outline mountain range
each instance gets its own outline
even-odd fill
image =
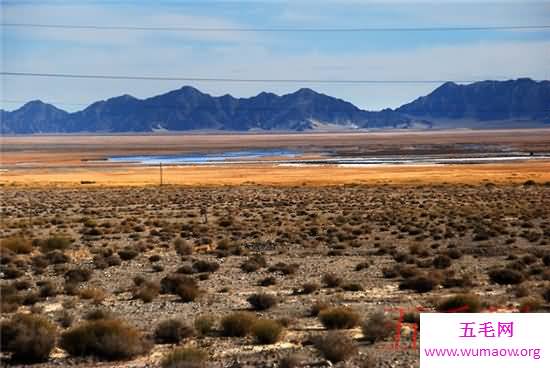
[[[93,103],[81,111],[70,113],[38,100],[32,101],[13,111],[0,110],[0,134],[71,133],[84,132],[97,133],[208,130],[242,131],[257,130],[274,130],[299,131],[331,128],[335,129],[472,127],[476,128],[495,127],[550,126],[550,81],[536,81],[526,78],[506,81],[483,81],[465,85],[449,82],[445,83],[426,96],[421,97],[396,109],[386,109],[379,111],[365,111],[344,100],[322,94],[306,88],[282,96],[265,92],[249,98],[236,98],[227,94],[217,98],[188,86],[152,98],[139,99],[129,95],[124,95]]]

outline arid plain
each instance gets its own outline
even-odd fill
[[[550,161],[541,157],[550,151],[550,130],[535,130],[278,134],[249,134],[122,136],[60,136],[2,137],[1,256],[2,362],[11,365],[111,367],[417,367],[419,351],[413,343],[418,322],[418,306],[428,311],[447,311],[466,306],[473,312],[489,308],[511,311],[550,311]],[[269,159],[255,163],[206,165],[165,165],[161,187],[159,167],[106,161],[116,155],[168,154],[256,148],[291,148],[300,151],[299,160],[323,158],[327,151],[340,157],[355,156],[440,155],[452,157],[517,152],[525,155],[524,159],[472,164],[332,165],[280,165]],[[402,325],[398,325],[399,308],[406,310]]]

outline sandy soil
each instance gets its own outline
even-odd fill
[[[524,152],[546,152],[550,150],[550,129],[525,130],[457,131],[412,132],[408,131],[355,133],[253,134],[125,135],[97,135],[25,136],[1,137],[2,149],[0,179],[0,184],[49,185],[80,185],[80,181],[92,181],[99,185],[157,185],[160,181],[159,168],[88,161],[100,159],[119,154],[159,154],[251,148],[286,148],[303,150],[305,155],[310,158],[325,150],[331,150],[343,156],[351,154],[455,154],[467,152],[491,152],[520,150]],[[370,184],[393,183],[444,183],[523,182],[530,179],[539,182],[550,181],[550,160],[468,165],[432,165],[352,167],[323,166],[293,167],[275,165],[271,163],[234,166],[176,166],[164,167],[164,184],[193,185],[237,185],[250,183],[278,185],[314,185],[364,183]]]
[[[394,165],[353,168],[329,166],[307,167],[282,167],[269,164],[261,165],[163,167],[163,180],[165,184],[192,185],[239,185],[244,184],[301,185],[365,184],[462,183],[474,184],[487,182],[504,183],[522,183],[529,179],[541,183],[550,182],[550,161],[542,161],[495,164],[405,166]],[[33,185],[80,185],[80,181],[94,181],[96,185],[110,186],[127,185],[158,185],[160,181],[159,167],[128,166],[107,167],[96,167],[28,169],[18,169],[0,173],[0,183],[4,185],[14,184]]]

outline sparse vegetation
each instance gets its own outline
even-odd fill
[[[16,314],[9,320],[2,322],[0,326],[0,344],[2,352],[9,352],[14,361],[29,363],[42,362],[47,360],[56,343],[56,326],[42,316],[30,314]]]

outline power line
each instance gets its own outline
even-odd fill
[[[194,82],[221,82],[244,83],[301,83],[324,84],[440,84],[448,82],[463,83],[473,83],[477,80],[456,80],[452,81],[446,80],[377,80],[327,79],[252,79],[230,78],[180,77],[147,76],[129,75],[108,75],[86,74],[48,73],[19,72],[1,71],[0,75],[22,77],[66,78],[73,79],[93,79],[116,80],[133,80],[156,81],[171,81]]]
[[[363,32],[457,32],[480,31],[510,31],[533,30],[543,30],[550,29],[550,25],[512,25],[472,26],[420,27],[368,27],[346,28],[281,28],[277,27],[269,28],[200,27],[160,26],[127,26],[105,25],[82,25],[60,24],[24,23],[0,23],[2,27],[32,28],[53,29],[65,29],[99,31],[157,31],[180,32],[279,32],[283,33],[298,32],[304,32],[308,33],[319,32],[330,33],[328,32],[340,33]]]

